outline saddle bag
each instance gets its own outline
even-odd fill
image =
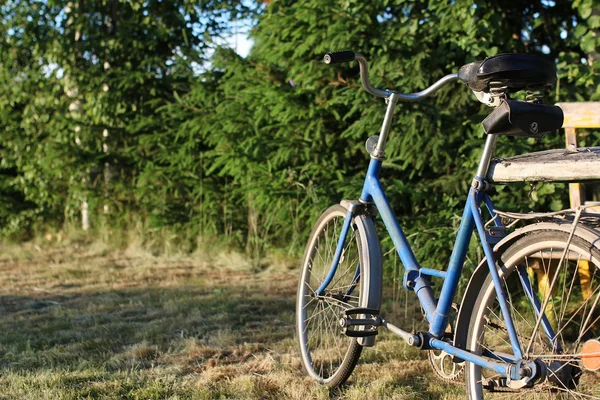
[[[486,134],[496,134],[536,138],[540,138],[549,132],[561,128],[564,120],[563,110],[557,106],[538,104],[533,104],[528,102],[515,100],[502,100],[501,104],[495,108],[493,112],[486,117],[482,124]]]

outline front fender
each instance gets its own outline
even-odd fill
[[[380,311],[383,280],[383,260],[382,253],[378,237],[372,217],[366,213],[355,217],[357,228],[360,232],[360,237],[366,238],[366,243],[363,243],[363,258],[370,267],[370,269],[367,273],[363,272],[361,275],[361,286],[363,295],[360,303],[360,307],[372,309]],[[358,343],[363,346],[373,346],[375,343],[375,336],[371,336],[357,339]]]

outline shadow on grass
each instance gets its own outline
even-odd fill
[[[222,271],[207,274],[205,270],[184,264],[123,268],[124,262],[103,259],[86,271],[67,265],[57,267],[53,265],[41,272],[26,271],[7,280],[24,278],[19,290],[28,290],[28,295],[0,295],[0,376],[0,385],[10,386],[10,398],[55,398],[59,395],[65,398],[167,398],[174,395],[198,398],[287,398],[293,392],[295,398],[320,398],[327,392],[313,384],[301,373],[294,334],[295,273],[291,276],[288,271]],[[359,397],[360,393],[375,390],[379,393],[408,394],[410,398],[439,398],[445,391],[444,387],[429,383],[428,367],[411,348],[400,348],[383,336],[378,348],[385,354],[364,352],[360,366],[347,386],[331,394],[331,398]],[[381,376],[380,371],[386,368],[398,368],[398,362],[414,363],[391,374]],[[400,309],[402,313],[414,314],[412,304],[409,309]],[[35,286],[48,288],[35,293]]]
[[[0,368],[27,371],[38,369],[61,369],[98,368],[102,370],[150,368],[158,365],[181,364],[181,357],[188,360],[183,364],[194,365],[212,359],[225,359],[235,353],[237,348],[253,344],[250,350],[259,351],[293,335],[294,293],[273,294],[259,289],[236,286],[200,287],[191,285],[179,287],[124,288],[104,291],[32,296],[0,296]]]

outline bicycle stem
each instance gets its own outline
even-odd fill
[[[391,126],[396,104],[398,99],[398,95],[396,93],[392,93],[387,99],[388,104],[386,112],[382,126],[377,143],[372,155],[374,158],[384,160],[384,153],[387,140]]]

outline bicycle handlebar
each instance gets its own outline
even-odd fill
[[[324,59],[325,64],[337,64],[352,61],[356,58],[356,53],[351,51],[340,51],[338,52],[332,52],[325,54]]]
[[[366,58],[359,53],[350,51],[328,52],[324,57],[325,64],[335,64],[352,61],[359,62],[361,83],[364,89],[369,93],[378,97],[388,97],[395,93],[398,101],[409,102],[416,102],[431,95],[447,84],[454,81],[458,80],[458,76],[456,73],[447,75],[442,78],[426,89],[417,93],[405,94],[390,90],[377,89],[372,86],[369,80],[368,73],[368,66]]]

